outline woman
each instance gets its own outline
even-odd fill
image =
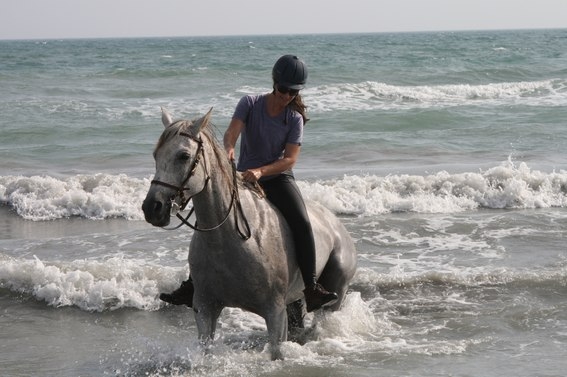
[[[224,146],[230,160],[235,160],[235,144],[241,136],[238,169],[245,181],[258,182],[264,190],[268,199],[279,209],[290,226],[294,239],[297,259],[305,285],[304,292],[308,313],[336,300],[336,293],[326,291],[316,280],[316,260],[313,233],[304,202],[291,170],[299,157],[303,134],[303,127],[306,120],[305,107],[298,92],[305,87],[307,76],[307,69],[304,63],[294,55],[283,55],[275,64],[272,71],[273,89],[271,93],[245,96],[239,102],[224,137]],[[191,306],[193,291],[191,278],[171,294],[163,294],[159,297],[166,302]]]

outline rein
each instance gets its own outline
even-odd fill
[[[194,213],[194,207],[191,208],[187,216],[183,217],[179,212],[184,210],[191,199],[200,193],[205,190],[210,180],[210,176],[207,170],[206,164],[204,164],[204,169],[206,176],[202,189],[193,195],[186,197],[185,192],[190,190],[186,185],[193,176],[201,160],[201,156],[205,161],[205,156],[202,139],[181,131],[179,135],[187,137],[196,142],[198,146],[195,159],[193,161],[188,174],[180,186],[176,186],[168,183],[157,180],[152,180],[150,184],[157,184],[177,191],[171,199],[172,207],[178,207],[176,217],[182,222],[174,228],[163,228],[167,230],[175,230],[185,225],[196,231],[207,232],[215,230],[221,227],[228,219],[234,206],[244,221],[245,230],[241,232],[238,220],[239,216],[237,212],[234,212],[236,227],[240,237],[245,240],[249,239],[251,236],[250,226],[242,208],[238,191],[236,167],[233,160],[232,165],[233,184],[230,204],[226,214],[219,224],[209,228],[199,228],[196,222],[193,226],[189,221],[190,216]],[[180,197],[182,205],[178,206],[175,202],[175,197]]]

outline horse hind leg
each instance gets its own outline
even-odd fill
[[[348,283],[352,277],[344,266],[332,254],[327,263],[318,280],[318,282],[324,286],[328,291],[335,292],[338,296],[338,300],[334,303],[324,308],[335,311],[340,309],[346,295],[348,288]]]
[[[288,340],[297,343],[301,345],[305,345],[309,340],[313,338],[314,334],[314,328],[305,328],[305,321],[304,321],[306,313],[305,306],[303,301],[304,300],[300,299],[287,305],[288,329]]]
[[[288,330],[292,332],[296,329],[305,329],[304,320],[305,313],[304,306],[303,301],[304,300],[300,299],[287,305]]]
[[[303,301],[304,300],[300,299],[287,305],[287,309],[288,335],[288,339],[294,342],[301,344],[305,343],[302,339],[305,329],[304,317],[306,313],[304,307]]]

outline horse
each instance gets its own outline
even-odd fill
[[[194,287],[193,307],[200,343],[207,347],[212,344],[218,319],[224,307],[237,307],[263,317],[267,326],[269,347],[272,359],[282,359],[281,342],[286,341],[288,333],[287,306],[302,299],[304,284],[296,259],[292,235],[286,221],[276,208],[263,196],[261,191],[246,185],[216,138],[210,121],[212,109],[199,119],[173,121],[171,115],[162,107],[162,122],[165,127],[154,150],[156,171],[142,207],[146,221],[155,226],[164,227],[169,225],[172,210],[183,208],[192,200],[195,226],[178,214],[181,221],[195,229],[190,242],[188,261]],[[318,281],[329,290],[337,293],[340,298],[326,309],[339,310],[347,292],[348,286],[356,271],[357,258],[355,246],[346,228],[329,210],[313,201],[306,201],[316,246],[316,261]]]

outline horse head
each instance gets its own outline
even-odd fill
[[[162,122],[165,128],[153,153],[156,167],[156,171],[149,190],[142,206],[146,221],[155,226],[165,226],[169,225],[172,208],[184,208],[191,197],[203,190],[208,178],[204,159],[203,144],[201,132],[208,124],[210,120],[212,109],[204,116],[194,121],[181,120],[173,121],[171,115],[162,107]]]

